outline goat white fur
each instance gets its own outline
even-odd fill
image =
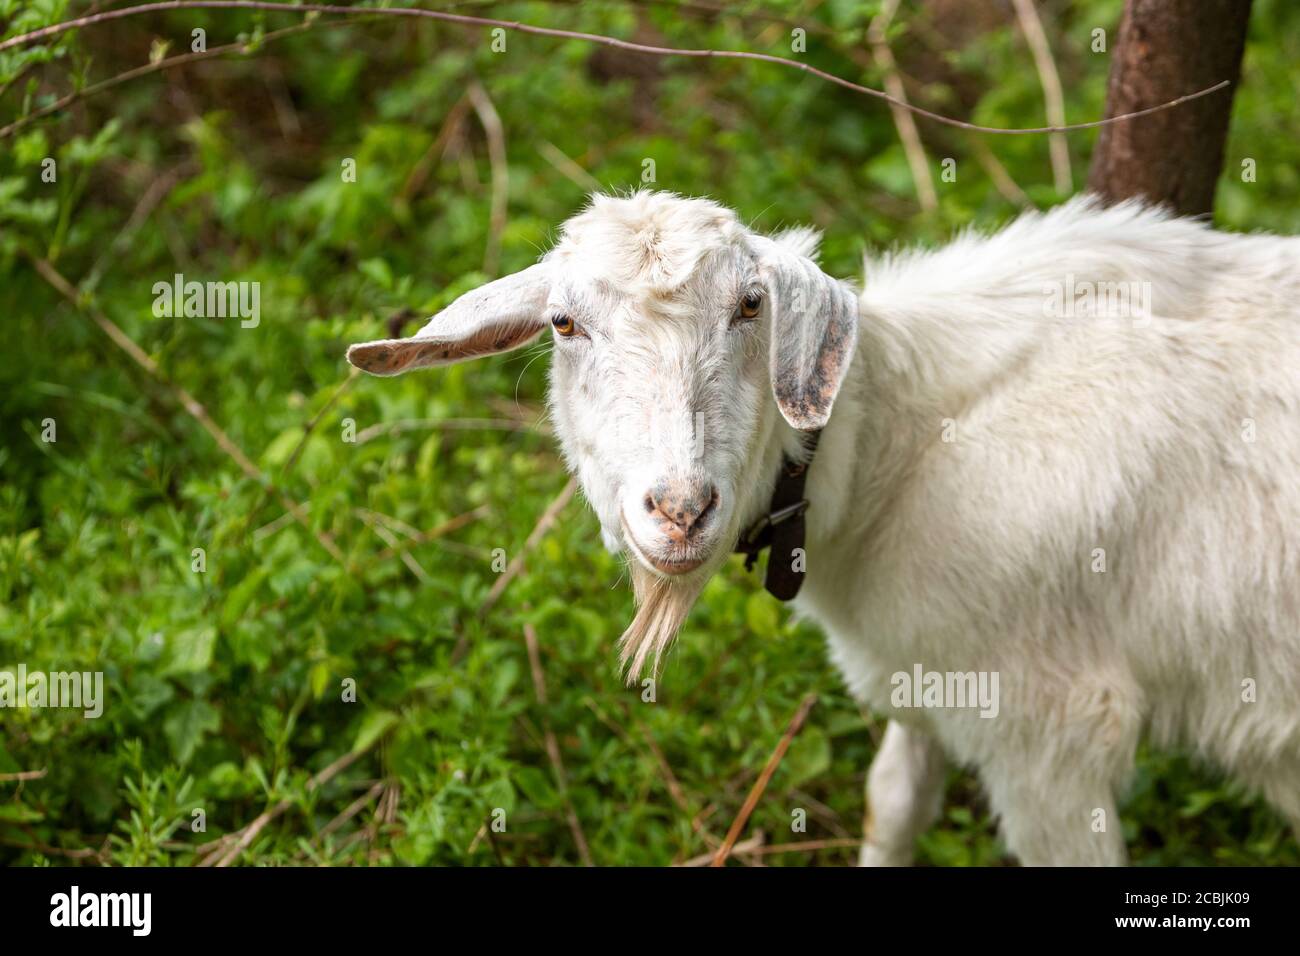
[[[758,237],[720,205],[657,192],[595,198],[538,265],[462,297],[413,338],[354,346],[348,359],[381,375],[517,347],[572,316],[576,332],[556,337],[550,406],[567,460],[600,518],[607,546],[627,549],[642,607],[624,642],[636,670],[664,648],[742,528],[766,511],[782,454],[799,451],[800,431],[825,425],[808,484],[806,580],[795,606],[826,631],[832,656],[855,698],[892,719],[868,777],[869,817],[863,863],[907,864],[915,838],[939,813],[947,758],[977,770],[1010,848],[1026,864],[1120,864],[1126,859],[1116,804],[1132,771],[1138,739],[1189,749],[1268,798],[1294,827],[1300,825],[1300,239],[1226,234],[1129,203],[1104,209],[1086,199],[1018,220],[992,237],[968,233],[943,248],[871,259],[851,320],[841,310],[852,290],[815,269],[812,234]],[[916,672],[997,675],[996,717],[938,698],[919,708],[899,687]],[[757,321],[743,321],[735,303],[749,293],[767,298]],[[695,530],[686,527],[662,501],[694,501]]]

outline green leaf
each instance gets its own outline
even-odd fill
[[[823,730],[816,726],[806,726],[792,742],[782,764],[783,769],[788,776],[788,787],[795,787],[824,773],[831,766],[831,751],[830,740]]]
[[[182,702],[172,708],[163,723],[163,729],[176,759],[182,765],[187,763],[206,734],[217,731],[221,725],[218,711],[205,701],[196,699]]]
[[[359,271],[378,285],[387,290],[393,288],[393,274],[391,268],[385,260],[380,258],[371,258],[360,262],[357,267]]]
[[[0,821],[6,821],[18,823],[33,823],[44,819],[43,814],[21,803],[9,802],[2,802],[0,806]]]
[[[525,766],[517,769],[511,781],[518,790],[533,804],[540,809],[550,809],[559,806],[558,795],[554,788],[548,775],[537,767]]]
[[[764,591],[756,591],[747,598],[745,606],[746,627],[758,637],[776,637],[780,630],[780,614],[776,602]]]
[[[294,426],[280,433],[267,447],[262,455],[262,464],[269,468],[278,468],[284,465],[303,437],[304,431],[301,427]]]
[[[358,752],[366,750],[380,737],[399,721],[399,715],[391,711],[385,710],[375,710],[366,714],[362,721],[352,747],[352,752]]]
[[[187,674],[207,670],[211,663],[217,635],[216,629],[211,625],[183,630],[174,634],[168,642],[169,662],[164,672],[169,675]]]

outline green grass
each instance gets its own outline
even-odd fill
[[[925,126],[930,159],[958,158],[958,182],[940,185],[941,209],[921,215],[888,111],[799,74],[757,64],[653,62],[644,78],[616,75],[583,44],[510,36],[508,54],[492,54],[481,30],[379,23],[316,28],[256,53],[130,82],[0,142],[0,667],[104,670],[110,700],[99,721],[56,710],[0,714],[0,861],[192,865],[202,846],[288,801],[238,858],[239,863],[578,864],[570,807],[596,864],[661,865],[706,854],[728,828],[805,693],[819,698],[745,830],[772,843],[855,838],[861,831],[863,777],[883,727],[849,700],[813,628],[797,625],[734,560],[700,600],[649,701],[621,684],[612,647],[633,611],[621,563],[605,553],[580,495],[566,507],[496,604],[482,614],[489,593],[567,480],[543,425],[544,351],[392,380],[348,379],[346,344],[377,337],[403,309],[422,318],[482,280],[492,190],[485,138],[471,110],[445,155],[426,156],[471,76],[481,77],[506,127],[511,192],[501,269],[528,265],[585,191],[543,155],[549,143],[607,186],[630,188],[653,157],[660,188],[714,195],[763,228],[808,221],[825,228],[828,269],[851,276],[863,249],[906,240],[936,241],[966,223],[997,224],[1013,214],[958,135]],[[1276,815],[1179,758],[1144,754],[1123,822],[1135,862],[1151,864],[1291,864],[1300,856]],[[1300,144],[1280,134],[1279,116],[1292,115],[1300,9],[1259,0],[1220,196],[1220,217],[1230,228],[1300,229],[1295,193]],[[0,87],[34,61],[0,102],[2,126],[88,70],[93,81],[142,62],[154,38],[172,37],[174,54],[202,24],[213,46],[293,19],[209,11],[118,22],[25,54],[0,53]],[[958,64],[985,95],[974,113],[984,123],[1037,124],[1042,96],[1014,30],[969,38]],[[951,866],[1008,862],[971,776],[954,771],[944,821],[918,841],[921,863]],[[1116,24],[1117,1],[1051,9],[1072,120],[1100,114],[1107,63],[1087,51],[1090,27]],[[261,282],[261,322],[154,318],[152,286],[179,271],[189,279]],[[656,9],[647,18],[673,44],[789,51],[784,26],[731,20],[713,26]],[[810,61],[878,86],[843,50],[858,44],[875,3],[832,2],[812,13],[834,36],[810,35]],[[496,15],[626,36],[635,22],[625,5],[499,4]],[[1014,178],[1042,205],[1057,201],[1041,137],[989,140]],[[176,387],[189,391],[267,479],[251,479],[176,400]],[[46,259],[73,284],[99,277],[85,303],[66,302],[31,263]],[[856,851],[838,847],[765,856],[770,865],[848,864]],[[83,4],[29,3],[8,33],[67,18]],[[147,374],[90,318],[99,309],[158,364]],[[166,175],[175,187],[115,248],[137,203]],[[510,427],[384,429],[399,420],[493,419]],[[924,44],[916,15],[901,16],[895,41],[906,64]],[[539,704],[523,632],[535,627],[547,703]],[[568,780],[562,791],[547,755],[546,733],[554,733]],[[1071,138],[1076,182],[1082,179],[1092,138]],[[307,781],[352,751],[360,756],[318,788]],[[472,512],[453,532],[412,544],[410,537]],[[927,105],[951,108],[956,94],[936,82]],[[1258,160],[1258,182],[1239,182],[1240,157]],[[40,181],[43,158],[57,159],[57,183]],[[280,494],[308,509],[302,524],[288,514]],[[345,158],[357,160],[356,183],[339,176]],[[43,420],[54,419],[58,441],[42,441]],[[412,563],[383,554],[404,541]],[[361,811],[331,826],[358,799]]]

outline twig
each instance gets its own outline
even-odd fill
[[[489,232],[486,245],[484,261],[484,272],[489,276],[496,276],[499,268],[501,238],[507,223],[509,177],[503,126],[499,115],[487,91],[478,80],[474,79],[468,85],[466,95],[477,115],[487,137],[492,185]]]
[[[763,846],[765,835],[760,832],[753,837],[734,846],[731,851],[738,854],[755,852]],[[709,852],[689,859],[676,865],[682,867],[699,867],[712,865],[717,856],[713,850]]]
[[[483,505],[470,511],[454,517],[433,528],[409,537],[408,541],[380,552],[371,561],[357,569],[359,573],[365,571],[370,565],[379,563],[417,546],[431,542],[476,521],[490,512],[490,506]]]
[[[320,13],[346,15],[379,15],[417,17],[475,26],[497,27],[527,34],[596,43],[627,51],[652,55],[715,59],[736,59],[770,63],[801,71],[854,92],[882,100],[939,123],[966,130],[994,134],[1037,134],[1091,129],[1115,124],[1174,107],[1228,87],[1232,81],[1225,80],[1206,88],[1146,109],[1078,124],[1013,129],[983,126],[949,117],[897,100],[887,93],[863,86],[800,61],[770,54],[747,51],[677,48],[638,43],[601,35],[532,25],[520,22],[416,8],[357,8],[327,4],[300,4],[292,6],[267,0],[163,0],[158,2],[106,11],[47,26],[0,42],[0,51],[47,39],[71,30],[103,22],[155,12],[185,9],[247,9],[294,13]]]
[[[1012,0],[1022,32],[1031,51],[1043,92],[1048,122],[1055,126],[1063,125],[1065,113],[1063,93],[1059,76],[1043,26],[1032,0]],[[1060,132],[1049,135],[1049,148],[1055,187],[1058,193],[1065,195],[1072,191],[1072,175],[1067,141]]]
[[[831,807],[804,791],[796,788],[791,788],[790,794],[808,807],[810,815],[818,819],[838,837],[849,838],[850,834],[843,824],[839,813]]]
[[[154,180],[134,208],[126,224],[115,239],[100,256],[80,283],[80,290],[83,295],[92,293],[112,259],[126,249],[137,232],[152,213],[170,193],[184,176],[196,169],[198,165],[192,160],[185,160]]]
[[[480,618],[485,617],[513,580],[522,570],[527,557],[538,544],[557,519],[574,494],[577,484],[576,479],[571,477],[559,494],[545,510],[519,552],[494,584],[479,609],[478,613]]]
[[[8,82],[0,85],[0,98],[3,98],[8,91],[14,87],[34,69],[35,63],[28,63],[12,76]]]
[[[554,772],[559,793],[564,803],[566,818],[583,864],[590,867],[594,865],[586,838],[568,792],[567,778],[558,743],[546,713],[547,701],[544,673],[541,666],[537,635],[532,623],[524,624],[524,633],[535,692],[539,705],[546,750]]]
[[[708,808],[694,812],[666,757],[653,739],[649,727],[632,713],[631,707],[624,701],[620,701],[626,720],[620,723],[612,719],[602,711],[593,699],[587,698],[583,702],[601,722],[627,747],[635,748],[637,743],[626,729],[627,725],[635,723],[651,753],[658,764],[666,787],[671,798],[681,811],[691,817],[690,824],[693,833],[698,833],[710,849],[705,858],[706,863],[722,842],[705,827],[705,820],[712,814],[712,809]]]
[[[421,533],[419,529],[395,517],[370,509],[357,506],[355,510],[376,519],[389,529],[412,540],[416,539]]]
[[[339,829],[349,820],[358,814],[373,800],[383,792],[385,785],[385,781],[381,780],[374,783],[365,794],[361,796],[323,827],[310,842],[309,846],[319,848],[324,840]],[[297,858],[302,859],[306,854],[300,853]]]
[[[913,115],[901,106],[891,103],[890,108],[911,172],[922,210],[931,211],[939,206],[933,179]],[[896,13],[900,0],[885,0],[880,11],[871,21],[867,35],[875,63],[882,72],[885,88],[889,95],[902,104],[907,102],[906,93],[893,55],[887,41],[887,31]]]
[[[486,834],[489,824],[485,821],[477,831],[466,851],[466,856],[471,856],[476,850],[480,842]]]
[[[720,868],[724,864],[777,767],[784,756],[793,738],[798,732],[817,698],[816,693],[809,693],[804,698],[788,725],[782,737],[748,796],[727,834],[722,845],[714,856],[711,866]]]
[[[977,160],[989,176],[995,187],[1004,198],[1018,206],[1025,207],[1034,205],[1031,199],[1016,182],[984,141],[980,139],[973,139],[970,144]]]
[[[694,703],[730,660],[733,652],[740,644],[753,640],[751,635],[742,629],[738,634],[723,650],[720,654],[714,654],[710,655],[714,662],[710,669],[702,679],[696,683],[682,703],[682,710],[687,713],[692,712]]]
[[[360,370],[354,367],[350,371],[348,377],[338,384],[321,407],[309,421],[304,428],[304,433],[283,465],[281,472],[281,478],[287,477],[292,471],[304,450],[309,438],[322,419],[327,414],[361,374]]]
[[[295,515],[286,511],[284,514],[254,531],[253,536],[254,541],[260,541],[276,533],[295,521]],[[311,502],[307,502],[302,508],[303,512],[309,512],[311,508]]]
[[[182,388],[165,383],[157,363],[113,322],[97,308],[84,302],[80,293],[54,266],[44,259],[34,259],[34,266],[41,276],[73,305],[85,310],[102,330],[143,369],[173,392],[181,404],[209,433],[226,454],[233,459],[248,478],[259,481],[265,480],[262,472],[211,418],[201,404]]]
[[[267,67],[263,76],[263,82],[270,96],[283,139],[288,143],[301,134],[302,128],[301,121],[293,104],[292,97],[281,66],[275,58],[268,58],[265,62]]]
[[[209,855],[195,864],[200,867],[214,866],[221,868],[229,866],[268,824],[293,806],[293,801],[286,798],[266,810],[246,826],[200,847],[201,852],[211,847]],[[308,780],[306,787],[307,793],[312,792],[327,783],[353,763],[371,748],[348,752]],[[235,845],[227,851],[226,846],[233,841]]]
[[[600,192],[604,187],[579,164],[560,150],[549,141],[544,140],[537,145],[537,152],[561,173],[583,190],[589,192]]]
[[[98,851],[88,848],[67,849],[50,845],[46,843],[38,841],[27,843],[6,838],[0,838],[0,844],[24,850],[33,851],[48,855],[60,856],[70,859],[96,859],[102,863],[106,861],[102,850]]]
[[[433,579],[428,573],[408,551],[400,548],[396,536],[377,520],[373,512],[358,507],[355,511],[370,528],[389,546],[389,550],[400,555],[400,559],[422,585],[427,585],[433,583]]]
[[[853,838],[832,838],[788,843],[772,844],[753,848],[743,849],[739,844],[733,851],[733,855],[747,854],[761,856],[798,852],[809,852],[827,849],[852,848],[860,847],[863,842],[861,838]]]
[[[180,404],[208,433],[249,479],[263,485],[270,484],[270,480],[247,456],[243,451],[208,414],[205,408],[184,388],[167,381],[156,362],[145,352],[93,303],[85,301],[80,292],[46,259],[33,258],[32,262],[38,273],[57,291],[76,307],[85,313],[125,352]],[[281,492],[277,492],[281,504],[307,529],[311,530],[302,506]],[[346,564],[344,556],[328,534],[322,531],[313,531],[315,538],[331,556],[341,563]]]
[[[50,284],[76,307],[86,311],[105,333],[164,387],[172,391],[174,397],[213,437],[249,477],[265,482],[265,477],[244,455],[241,449],[206,415],[206,411],[184,389],[166,382],[155,362],[100,310],[91,305],[87,300],[112,258],[128,245],[132,237],[191,167],[187,160],[157,179],[137,204],[126,224],[110,246],[97,260],[79,288],[73,286],[46,260],[34,260],[35,267]],[[307,509],[281,494],[289,513],[307,527],[304,518]],[[317,533],[318,540],[336,560],[342,561],[343,557],[327,534]],[[273,486],[266,482],[266,494],[270,494]]]
[[[5,138],[41,118],[59,112],[76,102],[96,95],[136,78],[204,59],[235,53],[250,53],[252,44],[245,42],[236,42],[202,51],[185,53],[127,70],[108,79],[72,92],[0,129],[0,139]],[[263,36],[260,42],[272,42],[285,36],[302,32],[314,26],[314,20],[270,33]]]
[[[648,726],[641,720],[632,715],[629,706],[624,702],[624,710],[636,724],[659,768],[671,797],[676,805],[685,813],[691,816],[691,827],[693,832],[697,833],[711,849],[709,859],[722,843],[705,825],[707,815],[702,811],[693,813],[684,791],[664,753],[655,740]]]
[[[350,374],[334,389],[322,406],[304,427],[303,434],[292,450],[281,469],[280,480],[288,478],[298,461],[316,427],[326,414],[349,388],[360,374],[360,370],[354,367],[350,370]],[[272,488],[268,485],[257,502],[250,510],[243,524],[240,538],[244,536],[271,496]]]
[[[48,773],[48,769],[44,768],[39,770],[23,771],[0,774],[0,783],[11,782],[18,782],[42,779]]]
[[[436,164],[445,152],[453,134],[459,126],[469,108],[468,98],[461,96],[450,109],[439,132],[429,147],[412,169],[399,193],[399,199],[404,202],[409,202],[422,187]]]

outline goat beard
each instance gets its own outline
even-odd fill
[[[657,677],[662,656],[678,633],[707,581],[708,574],[692,575],[686,579],[665,579],[645,569],[633,559],[628,563],[638,609],[634,618],[620,639],[620,661],[625,670],[628,686],[635,684],[647,661],[653,661],[652,677]]]

